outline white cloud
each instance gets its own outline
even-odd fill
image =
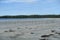
[[[38,0],[1,0],[0,2],[4,3],[15,2],[36,2]]]

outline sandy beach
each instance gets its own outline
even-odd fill
[[[0,20],[0,40],[39,40],[41,38],[41,34],[42,35],[46,34],[44,35],[49,34],[53,33],[50,31],[54,29],[59,29],[60,27],[60,18],[46,18],[44,19],[17,19],[19,20],[15,19],[17,20],[11,20],[13,19],[9,20],[7,18],[4,22],[4,20]],[[54,39],[50,37],[50,40],[60,40],[58,39],[60,38],[56,39],[57,38]]]

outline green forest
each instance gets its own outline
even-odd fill
[[[17,15],[15,16],[0,16],[0,18],[60,18],[60,15]]]

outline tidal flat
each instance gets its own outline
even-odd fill
[[[0,40],[40,40],[41,39],[41,35],[48,35],[48,34],[53,34],[51,31],[51,30],[55,30],[56,29],[57,30],[57,29],[60,29],[60,18],[32,18],[32,19],[0,19]],[[60,35],[56,35],[54,34],[55,36],[49,37],[49,40],[59,40],[60,39]],[[56,38],[55,36],[57,36]]]

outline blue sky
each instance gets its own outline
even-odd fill
[[[55,14],[60,14],[60,0],[0,0],[0,16],[5,15],[32,15],[32,14],[34,15],[39,14],[37,15],[42,15]]]

